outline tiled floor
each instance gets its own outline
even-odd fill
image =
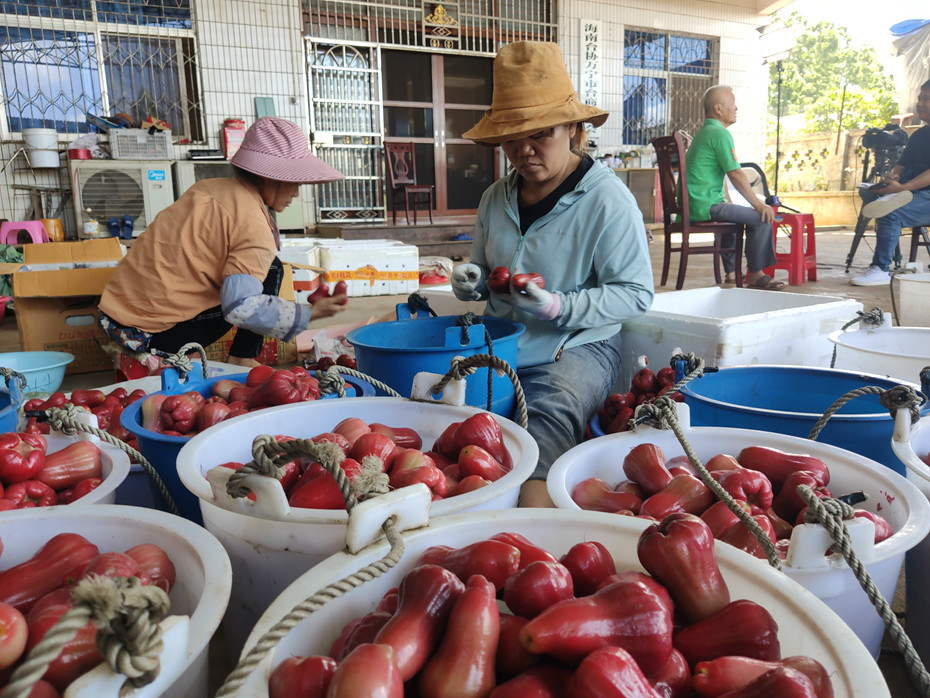
[[[866,267],[871,256],[870,236],[861,245],[851,274],[845,274],[845,262],[852,238],[852,232],[848,230],[818,231],[817,238],[818,264],[818,281],[795,287],[790,287],[783,292],[833,296],[858,300],[866,311],[876,306],[892,313],[892,293],[890,286],[870,287],[849,286],[848,278]],[[346,312],[321,324],[339,324],[366,320],[371,317],[379,317],[392,310],[395,304],[407,300],[403,296],[352,299]],[[910,686],[901,657],[891,651],[883,651],[879,661],[894,698],[910,698],[919,694]],[[712,285],[713,279],[709,256],[696,256],[691,259],[684,289],[690,289]],[[99,387],[113,382],[112,372],[66,376],[64,389]],[[0,326],[0,351],[14,351],[20,348],[14,315],[8,314]],[[662,235],[658,230],[651,248],[654,272],[658,281],[662,258]],[[673,257],[671,268],[672,281],[668,287],[656,289],[661,292],[673,290],[674,276],[677,272],[677,258]],[[922,270],[926,271],[929,257],[921,250]],[[903,610],[903,601],[899,593],[895,603],[896,610]],[[776,272],[776,278],[788,279],[785,271]],[[900,304],[900,298],[896,298],[895,303]]]

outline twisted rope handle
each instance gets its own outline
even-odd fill
[[[200,354],[203,374],[203,379],[208,379],[208,371],[206,353],[204,348],[199,343],[191,342],[182,346],[177,353],[162,356],[163,362],[167,365],[176,368],[183,380],[193,368],[193,365],[188,354],[196,351]]]
[[[396,527],[396,517],[392,516],[381,525],[391,548],[384,557],[318,591],[299,604],[273,626],[256,644],[228,676],[215,697],[224,698],[234,696],[265,656],[277,646],[282,638],[307,617],[329,602],[370,581],[379,577],[397,565],[403,554],[405,546],[402,538]],[[338,447],[333,444],[317,444],[304,438],[277,443],[271,435],[260,435],[253,442],[253,462],[236,471],[234,476],[251,466],[253,472],[270,470],[279,471],[279,465],[300,456],[308,456],[316,459],[335,477],[350,513],[358,502],[388,492],[388,476],[383,472],[364,479],[364,485],[358,485],[363,476],[356,477],[354,486],[365,490],[356,492],[339,464],[344,457]],[[370,456],[363,459],[363,470],[383,469],[379,458]],[[232,494],[231,486],[227,489]]]
[[[509,363],[499,357],[488,354],[476,354],[466,358],[454,357],[450,363],[450,370],[432,387],[431,392],[435,395],[440,395],[450,381],[463,379],[467,376],[475,373],[477,368],[490,367],[508,376],[514,386],[516,402],[516,421],[523,429],[527,428],[528,419],[525,395],[517,375]]]
[[[708,487],[717,498],[726,503],[728,507],[753,534],[763,548],[769,565],[776,569],[781,569],[781,560],[773,542],[746,510],[736,504],[735,500],[710,474],[693,449],[678,421],[675,401],[664,394],[652,403],[645,403],[637,407],[634,420],[637,424],[644,423],[659,429],[671,429],[675,434],[702,482]]]
[[[74,604],[48,631],[12,675],[8,684],[0,693],[0,698],[28,698],[33,688],[65,646],[89,620],[97,629],[96,642],[102,656],[114,672],[125,675],[133,686],[144,686],[155,680],[160,670],[159,656],[163,646],[159,623],[167,614],[170,603],[168,595],[164,590],[154,585],[143,586],[138,578],[115,578],[93,575],[78,582],[72,594]]]
[[[805,523],[819,523],[824,526],[838,546],[842,555],[871,602],[878,612],[890,634],[902,652],[911,682],[921,695],[926,696],[930,695],[930,677],[906,633],[888,603],[877,588],[865,567],[854,551],[848,531],[843,521],[852,518],[855,510],[850,506],[836,499],[820,499],[807,485],[801,485],[796,489],[799,495],[808,507],[805,516]]]
[[[893,419],[897,410],[907,408],[910,412],[912,425],[921,419],[919,407],[922,401],[920,395],[908,386],[899,385],[885,390],[876,386],[865,386],[849,391],[836,400],[824,413],[811,430],[807,438],[815,441],[826,423],[843,405],[861,395],[872,394],[878,395],[880,404],[888,410]]]
[[[78,422],[76,416],[78,412],[88,412],[84,407],[75,406],[69,403],[60,408],[50,408],[46,410],[47,421],[51,428],[67,435],[74,435],[79,431],[91,434],[104,441],[120,449],[140,464],[147,475],[157,488],[160,495],[167,505],[171,514],[181,516],[177,506],[158,472],[144,456],[138,451],[108,432],[95,427]]]
[[[857,311],[857,317],[847,322],[841,327],[841,331],[844,331],[853,325],[862,322],[879,328],[883,323],[883,310],[879,307],[873,307],[870,311],[866,312],[861,311]],[[838,345],[834,343],[833,351],[831,359],[830,368],[834,368],[837,354]]]
[[[367,374],[348,367],[336,364],[327,369],[327,375],[331,372],[357,377],[370,383],[376,388],[386,393],[392,397],[403,398],[403,396],[391,387],[379,380]]]
[[[27,385],[27,379],[23,374],[12,369],[4,367],[0,367],[0,373],[4,378],[7,385],[9,387],[11,379],[16,379],[19,384],[19,389],[21,393],[24,391]]]

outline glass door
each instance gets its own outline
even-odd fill
[[[476,212],[482,192],[497,178],[495,149],[475,144],[461,137],[462,133],[475,124],[490,105],[492,85],[492,58],[446,55],[407,51],[382,50],[382,69],[385,142],[414,142],[417,182],[435,184],[435,216],[467,215]]]

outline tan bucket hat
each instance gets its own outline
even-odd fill
[[[491,107],[474,127],[464,133],[463,137],[484,145],[494,145],[533,134],[551,127],[570,123],[589,122],[596,127],[606,122],[608,113],[593,106],[581,103],[573,86],[559,45],[549,42],[520,41],[505,45],[499,51],[494,61],[494,87]]]

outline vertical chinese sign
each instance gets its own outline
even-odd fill
[[[602,72],[601,63],[602,49],[601,45],[602,37],[602,23],[598,20],[581,19],[581,36],[582,40],[581,53],[581,72],[580,101],[588,105],[599,106],[601,101],[601,80]],[[587,124],[589,138],[596,136],[596,129]]]

